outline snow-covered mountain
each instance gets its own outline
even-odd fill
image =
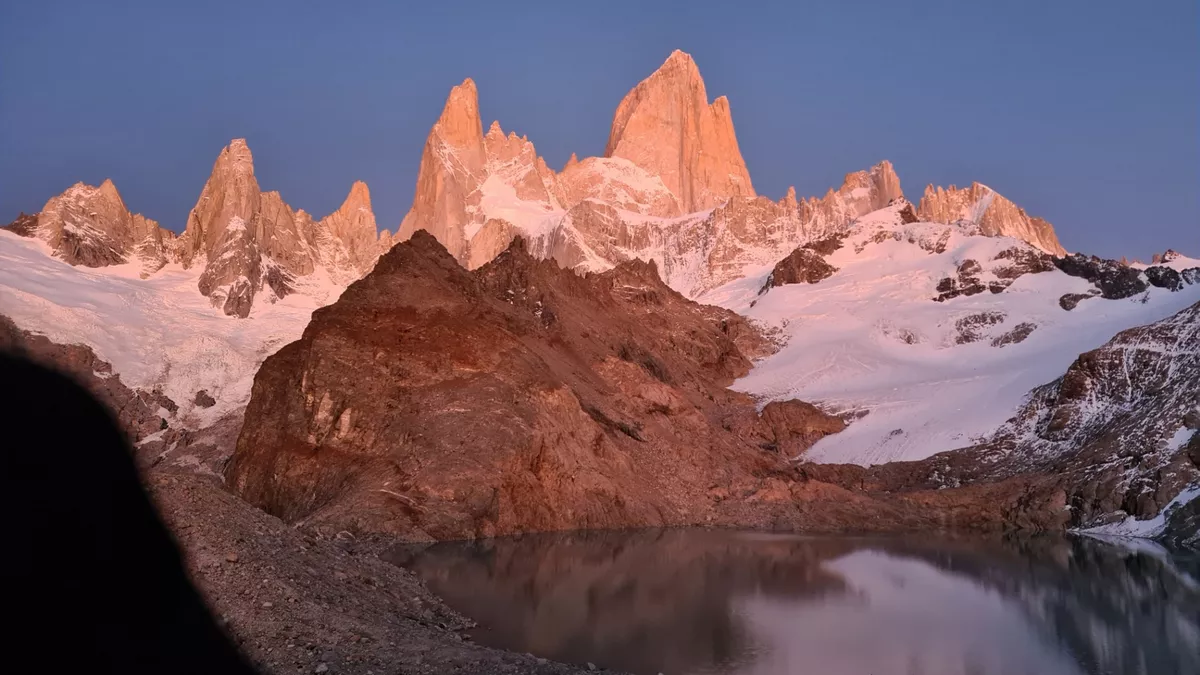
[[[868,464],[918,459],[992,439],[1080,357],[1124,330],[1167,319],[1200,301],[1200,262],[1170,250],[1149,266],[1067,254],[1052,227],[980,182],[964,189],[927,186],[918,205],[906,200],[895,168],[888,161],[846,175],[842,185],[820,197],[798,198],[793,188],[777,201],[756,193],[738,146],[728,99],[710,101],[696,63],[679,51],[626,95],[616,109],[604,157],[572,158],[559,172],[548,167],[530,140],[493,123],[484,133],[476,85],[469,79],[452,89],[424,147],[412,206],[394,236],[377,228],[366,184],[355,182],[341,208],[319,220],[259,187],[249,147],[240,138],[221,151],[180,235],[130,211],[110,180],[97,187],[78,184],[0,230],[0,312],[20,328],[60,342],[86,344],[134,389],[159,390],[179,406],[177,417],[187,428],[203,427],[247,404],[254,375],[264,358],[301,335],[312,313],[373,268],[381,253],[425,229],[462,265],[473,270],[489,262],[522,236],[527,252],[583,274],[608,270],[633,259],[649,261],[666,284],[686,297],[739,312],[773,334],[781,347],[733,385],[766,403],[799,398],[847,419],[846,430],[823,439],[803,457],[815,462]]]
[[[11,233],[44,241],[53,256],[73,266],[96,268],[135,266],[138,278],[149,278],[171,262],[199,272],[195,289],[228,315],[247,318],[260,293],[267,293],[258,299],[273,302],[303,287],[329,285],[344,286],[368,272],[391,237],[386,231],[378,234],[367,185],[356,181],[341,208],[320,221],[287,205],[278,192],[262,192],[255,177],[252,154],[244,139],[235,139],[220,153],[180,236],[139,214],[130,213],[111,179],[96,187],[79,183],[49,200],[39,213],[21,217],[5,228]]]

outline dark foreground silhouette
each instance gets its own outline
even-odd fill
[[[14,662],[36,664],[31,673],[254,673],[213,619],[185,573],[180,553],[140,483],[129,446],[110,415],[90,394],[66,377],[13,356],[0,354],[0,493],[5,501],[2,563],[5,665],[11,671]]]

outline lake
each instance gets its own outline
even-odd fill
[[[1172,555],[1152,545],[1116,546],[1081,537],[986,539],[921,536],[878,538],[800,536],[719,530],[677,529],[551,534],[395,548],[387,558],[414,571],[453,608],[480,624],[472,636],[479,643],[565,662],[642,674],[987,675],[1063,674],[1160,675],[1200,673],[1200,586],[1196,559]]]

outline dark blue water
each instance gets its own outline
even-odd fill
[[[820,538],[710,530],[667,530],[543,535],[393,550],[390,559],[418,573],[449,605],[481,624],[474,637],[481,643],[562,661],[651,675],[726,673],[844,675],[1147,675],[1200,674],[1200,587],[1194,561],[1144,545],[1140,551],[1077,537],[994,540],[938,538]]]

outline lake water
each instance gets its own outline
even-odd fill
[[[388,558],[417,572],[449,605],[480,624],[473,636],[480,643],[566,662],[651,675],[719,674],[918,675],[1200,674],[1200,587],[1195,560],[1171,556],[1148,545],[1137,551],[1078,537],[989,540],[926,537],[888,538],[821,538],[740,532],[687,529],[555,534],[393,549]]]

